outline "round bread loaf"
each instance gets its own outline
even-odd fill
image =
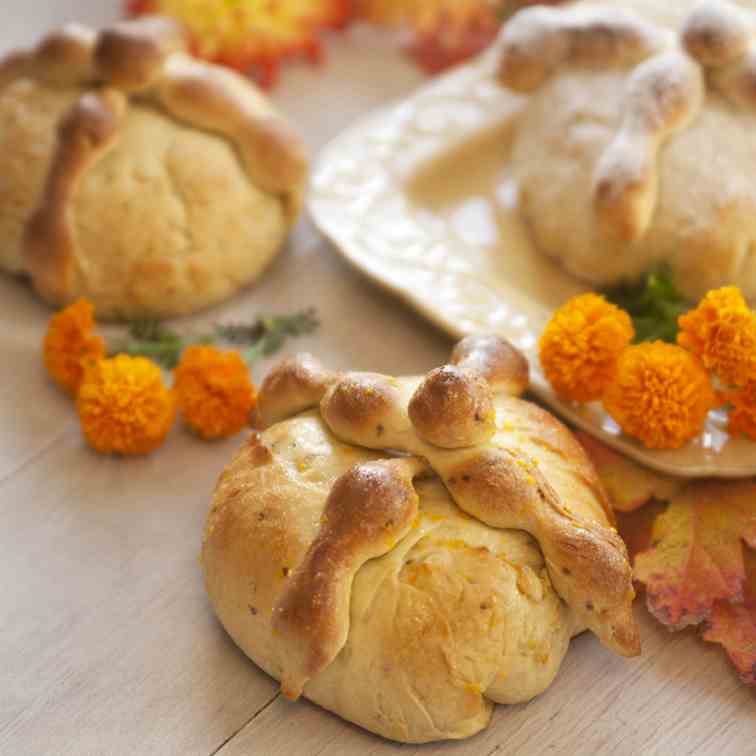
[[[331,374],[309,356],[283,362],[264,382],[260,395],[260,421],[272,423],[264,432],[253,433],[221,476],[207,523],[202,555],[208,593],[219,619],[240,648],[269,674],[281,681],[283,694],[295,700],[301,694],[341,716],[385,737],[409,743],[468,737],[487,726],[495,703],[524,703],[545,690],[557,674],[571,637],[589,627],[614,651],[629,656],[639,653],[638,631],[631,612],[633,589],[626,549],[612,527],[604,493],[584,452],[568,431],[546,411],[503,392],[502,387],[524,389],[527,372],[521,357],[509,346],[486,337],[454,351],[460,369],[478,372],[470,390],[480,393],[480,382],[490,381],[496,426],[484,439],[470,426],[468,445],[455,433],[455,449],[434,446],[415,432],[408,406],[442,390],[435,377],[395,379],[375,374]],[[440,427],[475,407],[455,384],[437,421]]]
[[[153,18],[119,24],[98,33],[71,25],[49,36],[33,51],[14,54],[0,64],[0,268],[28,275],[39,294],[56,306],[83,296],[95,303],[99,318],[124,319],[165,317],[191,312],[226,299],[256,278],[280,249],[299,212],[307,168],[301,143],[253,84],[233,72],[192,59],[185,53],[182,31],[167,19]]]
[[[513,142],[512,167],[520,188],[520,206],[539,248],[579,278],[600,286],[634,278],[661,262],[670,265],[679,288],[692,299],[724,284],[738,284],[750,300],[756,298],[756,121],[756,1],[640,0],[591,0],[553,8],[535,7],[517,14],[502,32],[501,82],[529,96]]]

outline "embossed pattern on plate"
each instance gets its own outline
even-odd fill
[[[569,421],[644,464],[670,474],[689,477],[740,477],[756,475],[756,444],[744,439],[732,439],[724,432],[725,417],[713,413],[702,436],[681,450],[653,451],[624,436],[598,404],[583,406],[562,402],[554,395],[539,366],[536,341],[550,313],[568,297],[586,289],[535,249],[516,211],[516,186],[507,177],[507,159],[514,123],[524,100],[500,87],[495,80],[496,54],[492,50],[474,62],[428,84],[411,97],[360,122],[341,134],[322,151],[314,172],[308,207],[317,226],[358,269],[417,309],[425,317],[455,337],[473,332],[494,331],[508,338],[526,353],[532,365],[532,391]]]

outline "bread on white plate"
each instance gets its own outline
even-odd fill
[[[512,152],[512,168],[520,189],[520,206],[539,248],[579,278],[601,287],[635,277],[661,262],[670,265],[679,288],[693,300],[719,285],[738,284],[749,299],[756,298],[756,105],[756,0],[703,0],[589,0],[552,7],[537,6],[521,11],[505,26],[501,38],[500,81],[529,98],[518,126]]]

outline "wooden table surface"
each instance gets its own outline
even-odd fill
[[[692,631],[671,635],[652,622],[641,605],[636,608],[643,632],[644,655],[631,662],[612,656],[590,635],[577,638],[552,689],[528,705],[497,708],[491,729],[468,741],[420,747],[395,745],[371,735],[306,702],[291,704],[278,697],[277,685],[239,652],[214,618],[203,590],[198,558],[202,526],[217,475],[241,439],[206,445],[178,428],[159,452],[141,460],[116,460],[94,455],[83,444],[70,401],[48,384],[40,360],[40,342],[50,313],[21,282],[0,276],[0,600],[0,754],[37,756],[154,754],[210,756],[350,754],[597,754],[756,754],[756,691],[741,686],[718,647],[701,642]],[[312,350],[334,366],[402,373],[424,371],[442,362],[450,349],[447,339],[350,270],[304,219],[284,253],[259,285],[190,323],[316,305],[324,323],[319,333],[287,348]],[[404,96],[420,83],[422,77],[384,41],[361,29],[332,43],[328,66],[316,72],[304,66],[287,71],[275,98],[301,128],[312,154],[350,121],[382,103]],[[0,32],[0,52],[32,39],[56,22],[77,19],[99,24],[116,15],[119,3],[114,0],[40,0],[10,0]],[[269,365],[262,364],[254,371],[258,380]]]

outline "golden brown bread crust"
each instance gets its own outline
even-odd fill
[[[519,396],[525,392],[529,385],[529,365],[524,355],[507,341],[492,335],[476,335],[465,337],[455,345],[450,358],[451,364],[476,370],[484,377],[495,393],[501,393],[513,396]]]
[[[448,365],[432,371],[423,379],[410,400],[408,407],[408,415],[418,436],[428,443],[447,449],[462,448],[484,443],[490,439],[496,431],[493,392],[489,384],[479,371],[454,365]]]
[[[707,0],[696,7],[685,22],[682,32],[683,45],[689,54],[708,67],[720,67],[728,64],[745,55],[752,36],[741,10],[730,3],[719,0]]]
[[[115,24],[105,29],[98,35],[93,53],[95,70],[101,79],[119,88],[129,92],[142,90],[150,86],[161,73],[165,62],[172,53],[187,52],[187,42],[185,32],[179,24],[171,19],[159,17],[146,17],[139,19]]]
[[[572,636],[583,630],[553,589],[536,543],[524,532],[492,529],[461,513],[437,478],[417,478],[414,484],[419,500],[419,513],[405,537],[384,555],[368,561],[354,576],[349,603],[349,635],[336,659],[306,684],[304,694],[311,700],[372,731],[395,740],[415,742],[468,737],[488,725],[494,703],[522,703],[548,688],[557,672]],[[277,609],[318,536],[328,496],[337,480],[353,467],[386,456],[341,443],[329,432],[315,411],[278,424],[243,445],[220,479],[207,525],[202,558],[208,592],[220,620],[243,651],[268,673],[281,680],[288,663],[290,646],[272,628]]]
[[[309,353],[302,353],[294,357],[282,360],[270,371],[263,381],[259,394],[257,409],[259,424],[264,428],[293,416],[303,411],[317,406],[327,390],[338,378],[337,374],[327,370]]]
[[[494,435],[458,448],[443,448],[420,438],[408,409],[429,384],[437,414],[420,412],[431,436],[458,420],[476,397],[455,396],[480,390],[484,374],[498,376],[498,386],[513,385],[499,358],[513,348],[490,337],[471,337],[454,355],[464,365],[464,355],[475,355],[477,368],[452,366],[458,381],[411,378],[397,379],[372,373],[331,374],[309,356],[280,365],[263,385],[260,398],[268,417],[280,419],[289,390],[291,412],[319,406],[319,412],[272,425],[262,436],[256,433],[221,479],[209,519],[203,555],[210,595],[220,619],[247,654],[280,680],[286,697],[305,695],[348,718],[389,737],[416,742],[469,735],[487,724],[491,701],[525,701],[550,685],[573,632],[588,626],[612,649],[627,656],[639,653],[639,637],[632,613],[633,588],[626,548],[612,526],[604,491],[585,453],[568,431],[544,409],[498,391],[493,403]],[[529,533],[539,545],[543,560],[537,570],[517,566],[519,556],[493,544],[514,530]],[[282,555],[282,576],[256,552],[271,541]],[[379,462],[364,459],[368,449],[413,455]],[[250,581],[256,585],[251,622],[242,598]],[[425,529],[450,522],[446,537]],[[429,467],[437,476],[426,482],[416,477]],[[522,375],[520,361],[507,359],[514,375]],[[511,656],[513,644],[534,652]],[[328,443],[313,429],[328,427]],[[254,533],[256,520],[266,533]],[[324,476],[325,465],[339,465]]]
[[[0,89],[23,78],[62,88],[81,87],[96,90],[104,85],[135,96],[133,113],[142,115],[149,107],[167,116],[165,127],[172,121],[228,141],[248,178],[251,193],[247,207],[258,201],[259,212],[268,212],[260,198],[277,198],[283,209],[282,226],[287,227],[294,223],[301,207],[307,167],[303,146],[286,122],[249,81],[231,71],[190,59],[182,30],[171,20],[156,17],[119,23],[97,34],[81,26],[69,26],[51,35],[34,50],[13,54],[0,64]],[[112,282],[98,283],[110,289],[98,303],[98,293],[71,275],[54,280],[64,269],[69,271],[85,240],[56,244],[46,264],[39,245],[33,247],[34,267],[29,271],[36,289],[54,304],[63,304],[82,294],[94,299],[101,316],[159,316],[189,311],[213,303],[255,276],[278,248],[285,229],[274,231],[276,217],[266,218],[258,237],[247,233],[239,242],[248,256],[256,254],[255,243],[259,244],[260,264],[256,265],[213,250],[208,251],[209,265],[229,266],[202,294],[203,265],[181,260],[186,272],[168,261],[140,273],[139,249],[135,250],[134,275],[159,278],[161,312],[149,312],[124,282],[123,304],[113,303]],[[81,163],[68,153],[71,144],[62,139],[53,153],[50,171],[60,182],[75,188],[81,177],[74,172],[66,178],[61,175]],[[193,192],[171,178],[187,213],[194,210],[190,200]],[[36,213],[60,213],[50,202],[43,202]],[[198,199],[195,217],[207,215],[206,203]],[[54,216],[42,223],[50,230],[57,225]],[[190,227],[186,235],[194,240],[202,235]],[[73,191],[64,198],[70,206],[77,200]],[[100,162],[94,156],[87,166],[87,172]],[[65,250],[69,260],[62,266],[60,255]],[[124,128],[131,126],[131,116],[123,121]],[[229,171],[219,162],[217,171]],[[78,267],[87,268],[86,259]],[[171,177],[170,165],[164,169]]]
[[[234,72],[217,66],[210,66],[184,56],[173,56],[165,61],[164,77],[156,82],[155,95],[160,104],[174,117],[202,129],[220,134],[233,142],[239,151],[251,180],[265,190],[282,197],[290,220],[295,219],[301,209],[307,170],[307,162],[302,144],[285,119],[278,115],[262,94],[250,86],[249,82]]]
[[[594,180],[594,206],[598,225],[608,237],[615,235],[625,242],[634,242],[646,235],[658,203],[658,156],[665,142],[687,127],[699,113],[704,100],[704,80],[701,70],[685,55],[672,51],[665,55],[658,55],[638,66],[628,81],[624,117],[618,133],[599,161]]]
[[[606,501],[599,482],[592,476],[584,455],[573,457],[563,452],[570,444],[559,437],[570,433],[559,424],[552,424],[546,448],[531,440],[538,432],[540,416],[510,404],[518,400],[510,399],[496,407],[524,417],[523,429],[513,434],[497,416],[497,433],[490,441],[458,449],[446,449],[427,443],[417,435],[407,414],[408,399],[418,387],[417,379],[401,379],[396,386],[363,374],[349,374],[331,388],[321,403],[321,413],[328,426],[340,439],[373,449],[393,449],[425,458],[444,482],[461,510],[495,527],[521,528],[535,537],[545,554],[553,585],[579,618],[611,649],[628,656],[639,654],[640,642],[631,610],[633,594],[631,570],[624,545],[605,518]],[[581,533],[568,542],[572,545],[581,539],[596,563],[592,570],[585,569],[580,550],[564,545],[567,533],[576,530]],[[556,496],[546,495],[544,486],[538,484],[540,472],[557,481]],[[547,454],[560,458],[548,470],[537,462]],[[437,416],[436,424],[440,429],[454,422],[454,417]],[[480,465],[486,474],[477,479],[466,467]],[[363,397],[370,397],[364,413],[359,410]],[[510,481],[516,481],[526,488],[511,488]],[[528,444],[519,443],[518,436],[530,439]],[[526,505],[518,505],[527,492]],[[565,497],[564,509],[556,505]]]
[[[343,441],[370,448],[384,449],[389,439],[402,438],[412,431],[411,421],[402,410],[402,404],[406,405],[403,388],[396,379],[376,373],[348,373],[339,377],[326,393],[320,403],[321,414],[332,431]]]
[[[44,38],[34,50],[12,53],[0,61],[0,88],[19,78],[35,78],[51,84],[73,85],[93,83],[95,78],[93,57],[96,35],[94,31],[79,24],[68,24]]]

